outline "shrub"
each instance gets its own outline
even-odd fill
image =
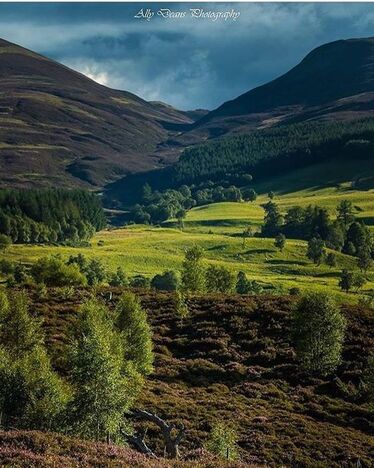
[[[239,271],[237,277],[236,288],[236,292],[239,294],[248,294],[250,291],[250,283],[247,278],[245,273],[243,271]]]
[[[207,449],[212,453],[222,458],[231,461],[235,461],[238,457],[237,444],[237,434],[235,430],[222,422],[218,422],[213,426],[209,435],[209,439],[207,443]]]
[[[356,273],[353,274],[352,285],[355,289],[356,287],[356,292],[361,289],[363,288],[363,287],[367,282],[367,280],[365,276],[361,273],[356,272]]]
[[[343,269],[341,273],[341,276],[339,281],[339,285],[341,289],[348,293],[350,290],[354,285],[354,277],[353,273],[345,269]]]
[[[218,266],[210,265],[206,271],[206,289],[211,292],[216,292],[227,293],[233,290],[235,281],[233,276],[231,272],[226,268],[222,266]]]
[[[22,264],[20,263],[16,265],[14,269],[14,282],[19,285],[23,285],[28,279],[29,278],[27,272],[26,267]]]
[[[1,259],[0,262],[0,272],[5,275],[13,274],[14,273],[15,265],[11,262],[5,259]]]
[[[85,285],[87,281],[84,275],[82,274],[77,266],[72,264],[69,265],[64,263],[61,258],[55,256],[50,257],[42,257],[32,266],[31,271],[32,276],[37,283],[43,283],[49,286],[59,286],[74,285],[78,286]]]
[[[48,290],[45,284],[46,283],[38,283],[36,287],[36,292],[39,298],[44,299],[46,298],[48,294]]]
[[[277,235],[274,242],[275,247],[279,249],[282,252],[285,246],[286,242],[286,238],[284,234],[281,233]]]
[[[4,252],[7,248],[11,245],[12,241],[10,237],[4,234],[0,234],[0,250]]]
[[[104,266],[100,260],[96,259],[91,259],[87,264],[84,269],[84,272],[86,276],[88,284],[91,286],[100,284],[101,283],[105,280],[106,276],[106,274]]]
[[[117,287],[127,286],[129,283],[126,275],[122,268],[119,266],[116,271],[109,276],[109,278],[108,282],[110,286]]]
[[[289,294],[292,296],[299,296],[301,293],[301,291],[299,287],[292,287],[291,289],[290,287]]]
[[[346,322],[337,305],[330,295],[323,293],[310,293],[300,299],[297,305],[293,318],[293,326],[295,343],[297,354],[303,368],[310,373],[325,375],[334,370],[340,362],[344,337]]]
[[[142,275],[138,275],[136,276],[131,278],[130,281],[130,286],[136,288],[149,289],[150,287],[150,279]]]
[[[169,270],[171,271],[166,271],[162,274],[158,274],[153,277],[151,283],[151,287],[155,289],[169,291],[174,291],[178,289],[179,284],[179,280],[178,276],[175,271]]]

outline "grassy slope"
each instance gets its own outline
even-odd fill
[[[33,262],[42,256],[59,253],[65,258],[72,254],[83,253],[89,257],[98,257],[104,262],[108,269],[113,271],[120,265],[130,275],[140,274],[153,275],[168,269],[180,269],[185,249],[196,243],[202,246],[205,250],[206,264],[212,263],[229,267],[234,274],[241,269],[246,272],[249,278],[258,280],[265,286],[275,285],[278,289],[297,286],[303,289],[318,289],[331,291],[348,301],[357,301],[357,295],[352,293],[348,295],[341,293],[337,285],[339,272],[343,267],[354,268],[355,260],[351,257],[337,253],[338,263],[336,269],[322,265],[316,268],[305,256],[307,242],[296,240],[288,241],[284,252],[280,252],[273,246],[273,239],[252,238],[247,240],[244,248],[241,238],[219,234],[197,233],[182,232],[176,229],[141,227],[131,228],[100,232],[93,240],[91,248],[80,248],[12,245],[5,256],[14,261]],[[365,291],[374,287],[374,276],[369,274],[370,281],[365,287]],[[104,240],[104,245],[99,247],[96,242]]]
[[[348,323],[342,363],[336,375],[347,385],[347,390],[342,389],[334,378],[311,379],[302,374],[298,367],[290,336],[290,316],[294,300],[286,297],[231,297],[208,295],[201,297],[191,297],[188,301],[190,316],[182,325],[175,315],[173,295],[138,291],[142,304],[148,312],[153,331],[156,357],[155,370],[143,391],[138,406],[155,411],[169,420],[176,422],[183,421],[187,428],[187,439],[182,445],[182,453],[202,446],[213,423],[222,420],[238,429],[242,460],[248,463],[270,466],[331,467],[352,466],[359,458],[364,466],[369,466],[374,447],[372,414],[364,399],[356,398],[354,391],[358,388],[369,350],[374,347],[374,316],[372,310],[344,307]],[[58,289],[49,291],[49,297],[40,300],[32,291],[33,311],[44,318],[49,347],[59,368],[64,368],[63,352],[66,341],[66,326],[73,326],[77,309],[83,298],[89,296],[89,291],[82,290],[70,299],[63,298]],[[154,439],[155,434],[150,426],[148,436],[160,454],[163,450]],[[114,308],[120,289],[112,289],[114,299],[107,303]]]
[[[369,161],[360,164],[360,170],[354,163],[334,164],[328,163],[296,171],[288,175],[274,179],[270,185],[263,184],[256,187],[260,195],[255,203],[220,203],[195,208],[187,213],[184,230],[176,229],[172,219],[161,228],[144,226],[134,226],[123,229],[99,232],[93,239],[91,248],[74,248],[62,247],[13,245],[6,254],[9,259],[32,262],[41,256],[58,253],[66,258],[81,251],[89,257],[100,257],[110,270],[114,270],[121,265],[128,275],[144,274],[150,276],[168,269],[180,269],[185,249],[196,243],[205,249],[206,263],[225,264],[235,273],[240,270],[245,271],[250,278],[258,280],[266,286],[273,285],[279,290],[297,286],[303,289],[318,289],[330,291],[349,302],[357,302],[357,295],[353,293],[347,295],[338,289],[338,276],[342,268],[355,268],[356,262],[354,258],[337,253],[338,265],[332,269],[324,265],[316,267],[306,258],[306,243],[298,240],[288,240],[284,252],[276,251],[272,239],[249,238],[244,247],[240,235],[244,228],[250,225],[256,230],[260,229],[264,213],[262,206],[267,200],[266,192],[272,188],[276,193],[276,201],[283,212],[290,206],[316,204],[328,208],[332,216],[335,216],[335,208],[341,199],[350,199],[355,209],[355,215],[369,224],[374,221],[374,190],[357,190],[351,188],[349,180],[355,179],[359,176],[370,176],[373,172]],[[369,283],[364,287],[364,292],[374,288],[374,274],[368,274]],[[105,241],[102,247],[97,245],[100,240]]]

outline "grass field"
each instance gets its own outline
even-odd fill
[[[226,265],[234,274],[241,270],[246,272],[249,278],[258,280],[265,288],[274,288],[279,292],[287,292],[289,288],[296,286],[303,290],[310,289],[324,290],[336,294],[345,301],[354,302],[358,300],[356,293],[344,294],[338,289],[338,276],[342,268],[354,268],[356,259],[342,254],[337,254],[338,261],[336,267],[332,268],[322,265],[316,268],[305,256],[307,242],[289,239],[283,252],[278,251],[273,244],[273,239],[249,238],[244,246],[241,238],[222,234],[216,234],[183,232],[178,229],[138,226],[100,232],[92,239],[92,247],[83,248],[15,245],[11,246],[6,255],[9,260],[32,263],[40,257],[58,253],[64,257],[81,252],[89,258],[96,257],[101,259],[109,271],[113,271],[121,265],[129,276],[140,274],[150,276],[168,269],[180,270],[185,250],[194,244],[204,247],[206,264]],[[369,281],[363,290],[368,291],[374,287],[374,276],[369,274]],[[98,246],[98,241],[103,241],[104,245]]]
[[[297,240],[288,240],[284,252],[279,252],[274,246],[274,240],[254,237],[247,239],[244,246],[241,236],[243,229],[250,225],[254,231],[259,230],[264,216],[262,205],[268,201],[264,186],[263,192],[254,203],[219,203],[194,208],[187,213],[183,231],[177,228],[175,220],[164,223],[163,227],[135,226],[103,231],[95,235],[91,243],[91,247],[81,248],[42,246],[12,245],[6,253],[6,257],[13,261],[32,263],[42,256],[59,253],[65,258],[80,251],[88,257],[99,257],[110,272],[121,266],[129,276],[140,274],[151,276],[168,269],[180,270],[185,250],[196,243],[204,248],[206,264],[212,263],[227,266],[234,274],[241,270],[245,271],[249,278],[258,280],[265,288],[273,289],[278,292],[286,292],[292,287],[298,287],[302,290],[313,289],[328,291],[349,302],[357,302],[359,294],[354,293],[346,294],[341,292],[338,285],[341,268],[356,269],[356,260],[352,257],[337,253],[337,266],[333,268],[323,265],[316,267],[306,257],[306,242]],[[297,188],[296,182],[304,173],[300,169],[298,178],[288,181],[288,185],[296,187],[293,192],[276,191],[275,201],[283,213],[287,208],[297,205],[304,206],[317,204],[327,208],[334,218],[338,202],[346,198],[352,202],[357,218],[364,219],[367,224],[374,224],[374,190],[353,190],[349,181],[327,186],[327,181],[310,188]],[[361,293],[367,293],[374,288],[374,274],[368,273],[368,282]],[[273,185],[280,187],[287,182],[287,177],[282,177]],[[312,176],[309,170],[306,180],[310,185]]]

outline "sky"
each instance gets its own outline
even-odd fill
[[[295,65],[312,49],[324,43],[344,38],[374,36],[374,3],[166,3],[0,3],[0,37],[28,48],[58,61],[110,87],[130,91],[147,100],[162,101],[184,110],[200,108],[214,109],[224,102],[279,76]],[[199,9],[205,13],[229,12],[240,13],[237,18],[191,17],[190,8]],[[154,14],[150,19],[134,17],[142,10],[150,9]],[[171,18],[156,14],[161,9],[171,10]],[[187,12],[183,18],[178,13]]]

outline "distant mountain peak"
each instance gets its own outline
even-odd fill
[[[209,122],[213,119],[271,112],[281,108],[297,108],[298,112],[307,107],[322,106],[342,98],[361,94],[374,92],[374,37],[369,38],[340,40],[319,46],[306,55],[302,61],[285,74],[261,86],[255,88],[230,101],[226,102],[203,118],[198,124]]]

